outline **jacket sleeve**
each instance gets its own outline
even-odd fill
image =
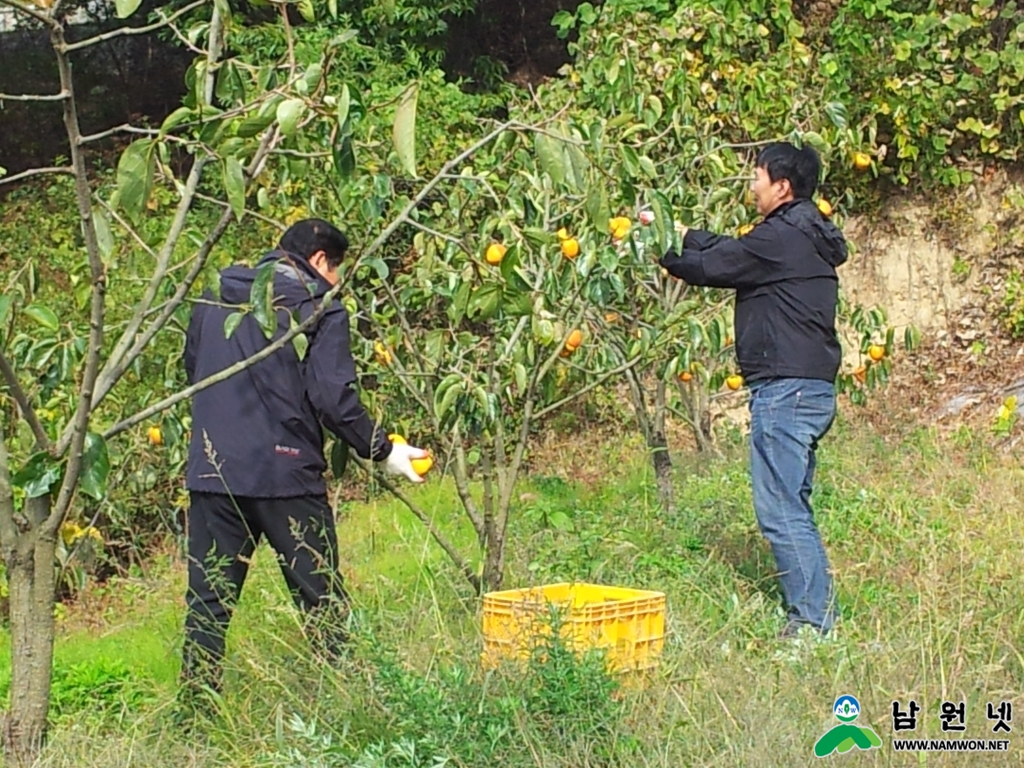
[[[741,239],[699,231],[689,231],[684,239],[682,253],[677,253],[672,248],[660,259],[660,265],[669,271],[672,275],[693,285],[721,288],[741,288],[754,287],[771,281],[781,265],[771,238],[767,231],[759,232],[756,228]]]
[[[325,427],[347,443],[364,459],[385,460],[393,448],[383,428],[373,422],[360,401],[356,387],[355,363],[351,354],[348,315],[344,310],[331,311],[323,320],[313,337],[304,368],[306,393],[321,422]]]

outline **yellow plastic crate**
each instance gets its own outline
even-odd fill
[[[606,648],[608,665],[613,671],[624,672],[648,669],[656,667],[664,642],[666,597],[664,593],[584,583],[559,583],[539,587],[491,592],[484,595],[482,624],[484,640],[482,659],[485,667],[493,668],[501,658],[525,659],[540,640],[551,631],[551,606],[556,607],[562,623],[560,635],[569,647],[577,651],[593,648]]]

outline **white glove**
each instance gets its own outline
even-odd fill
[[[417,483],[425,482],[425,478],[418,475],[411,464],[412,460],[425,458],[429,455],[425,450],[413,447],[403,442],[393,442],[391,452],[388,457],[383,463],[384,470],[391,474],[398,475],[403,475],[412,482]]]

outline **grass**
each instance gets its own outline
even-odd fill
[[[662,664],[645,687],[616,688],[597,662],[577,660],[555,649],[520,674],[504,670],[487,677],[479,670],[479,616],[463,580],[409,512],[388,497],[346,505],[338,520],[347,578],[361,609],[356,660],[343,670],[327,669],[310,656],[270,551],[260,548],[230,634],[227,687],[219,716],[191,736],[173,725],[169,709],[175,692],[184,573],[174,553],[153,560],[145,574],[94,589],[66,611],[58,644],[55,699],[60,705],[43,766],[467,766],[790,766],[814,764],[813,743],[834,724],[831,703],[840,693],[854,694],[864,710],[857,724],[873,726],[883,747],[829,758],[850,765],[1024,765],[1016,731],[1010,734],[1010,751],[996,754],[899,754],[892,749],[891,701],[915,699],[922,707],[914,737],[944,738],[938,715],[942,700],[966,703],[966,738],[994,738],[985,705],[1006,699],[1023,706],[1024,662],[1017,645],[1024,632],[1024,600],[1018,555],[1024,520],[1019,504],[1024,471],[964,431],[948,439],[920,429],[889,439],[865,425],[841,420],[822,446],[814,501],[839,588],[842,617],[835,639],[784,644],[773,638],[781,623],[770,554],[754,523],[743,447],[714,462],[678,456],[678,513],[667,517],[655,504],[653,479],[636,444],[608,445],[557,474],[533,474],[522,488],[509,551],[508,587],[576,578],[667,592],[668,634]],[[458,543],[471,552],[472,532],[462,521],[452,487],[436,479],[411,493]],[[586,486],[572,482],[574,473],[590,476],[602,470],[604,481]],[[6,687],[8,657],[0,657],[0,687]]]

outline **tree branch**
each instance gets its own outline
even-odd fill
[[[141,247],[152,257],[156,260],[158,259],[157,253],[147,244],[133,227],[110,205],[106,201],[99,199],[100,204],[111,216],[116,222],[122,226],[137,243]]]
[[[355,463],[365,472],[372,477],[397,498],[424,524],[430,534],[448,555],[479,594],[480,588],[480,580],[469,564],[443,534],[434,525],[429,516],[396,485],[371,468],[368,461],[356,456]]]
[[[453,159],[445,163],[440,170],[420,191],[406,206],[398,217],[391,222],[355,261],[349,271],[348,282],[352,278],[357,267],[361,265],[362,260],[379,250],[401,225],[407,222],[409,215],[430,193],[443,179],[445,175],[492,141],[509,128],[512,123],[506,122],[473,144]]]
[[[44,102],[53,101],[58,101],[68,98],[67,94],[62,92],[55,94],[10,94],[0,93],[0,101]]]
[[[81,145],[101,140],[118,133],[129,133],[146,135],[151,136],[159,136],[159,131],[155,129],[140,128],[129,124],[123,124],[97,133],[78,137],[78,144]]]
[[[456,465],[453,476],[458,494],[477,534],[480,543],[484,543],[484,521],[470,492],[467,481],[468,475],[465,450],[461,436],[456,428],[452,435],[453,448],[455,453]]]
[[[52,447],[51,442],[39,420],[13,369],[1,350],[0,352],[0,370],[10,389],[11,393],[35,436],[38,450],[50,451]]]
[[[253,355],[215,374],[150,406],[134,415],[119,422],[105,431],[104,437],[108,439],[144,421],[154,415],[190,397],[194,394],[247,368],[281,349],[297,335],[313,325],[323,314],[349,280],[342,279],[325,294],[321,303],[307,319],[294,326],[277,340]],[[370,257],[381,248],[400,226],[406,223],[411,213],[442,179],[443,175],[472,155],[507,129],[507,123],[502,125],[472,145],[446,164],[438,174],[434,176],[362,253],[355,261],[349,272],[349,278],[361,261]],[[226,211],[221,221],[225,226],[231,215]],[[258,163],[254,173],[258,174]]]
[[[582,388],[554,403],[544,407],[533,414],[533,419],[539,419],[563,407],[569,403],[601,385],[610,378],[625,372],[634,367],[641,361],[642,356],[638,356],[614,369],[601,375]]]
[[[100,355],[103,348],[106,282],[106,275],[99,248],[92,212],[92,197],[83,150],[77,141],[80,131],[70,60],[65,50],[64,28],[57,24],[51,31],[51,43],[56,55],[62,91],[69,95],[63,103],[63,117],[74,170],[76,199],[81,228],[87,251],[92,289],[88,342],[76,411],[73,418],[68,461],[58,495],[45,522],[33,532],[37,535],[49,536],[55,534],[69,507],[77,484],[82,464],[82,452],[92,410],[91,406],[93,390],[100,368]]]
[[[288,228],[279,221],[264,215],[254,210],[247,209],[244,214],[251,216],[273,226],[282,232]],[[232,208],[228,202],[197,192],[196,197],[204,201],[212,203],[226,209]]]
[[[206,155],[200,155],[194,162],[183,191],[168,233],[160,250],[156,257],[156,265],[142,297],[136,306],[129,323],[112,350],[101,372],[101,384],[97,389],[97,395],[112,386],[120,376],[118,372],[122,360],[134,341],[144,321],[146,313],[150,308],[167,274],[173,252],[187,219],[198,184],[208,159]]]
[[[180,9],[174,13],[158,22],[149,25],[138,27],[131,27],[127,26],[70,44],[65,43],[61,50],[66,53],[91,46],[120,36],[146,34],[162,28],[185,14],[206,4],[207,0],[198,0],[193,3]],[[9,0],[0,0],[0,2],[9,2]]]
[[[97,398],[94,408],[108,394],[135,360],[145,349],[155,335],[163,328],[186,297],[204,267],[213,248],[223,235],[234,217],[233,211],[228,206],[212,231],[207,236],[197,252],[192,266],[169,300],[163,304],[157,317],[135,341],[116,366],[108,374],[101,377],[100,385],[97,389]],[[266,157],[266,153],[276,140],[279,133],[275,130],[267,133],[253,158],[247,173],[250,179],[258,175],[261,164]]]
[[[16,181],[38,175],[53,173],[54,174],[61,174],[74,175],[75,171],[71,168],[67,167],[47,167],[43,168],[37,168],[24,171],[13,175],[0,178],[0,185],[12,183]]]

